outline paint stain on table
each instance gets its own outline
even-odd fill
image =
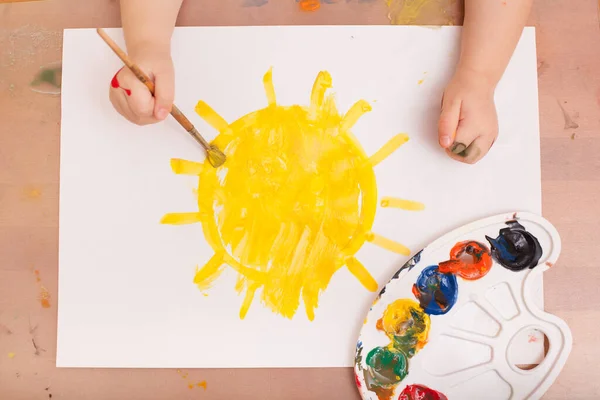
[[[8,354],[8,358],[12,359],[17,355],[13,352],[9,352]]]
[[[23,187],[21,198],[25,201],[35,201],[41,198],[43,194],[42,190],[39,188],[30,185]]]
[[[392,25],[455,25],[460,21],[455,21],[453,14],[455,8],[457,4],[457,0],[385,0],[389,10],[388,17]]]
[[[189,374],[188,372],[177,369],[176,371],[179,376],[184,380],[186,381],[188,389],[203,388],[205,391],[207,388],[207,383],[205,380],[199,381],[195,381],[191,379],[189,379]]]
[[[310,12],[318,10],[320,8],[321,4],[320,0],[301,0],[299,3],[300,9],[304,11]]]
[[[573,120],[574,116],[572,117],[566,110],[559,100],[557,100],[557,104],[558,104],[562,112],[564,120],[564,130],[580,128],[579,127],[579,125]]]
[[[537,68],[538,76],[539,77],[545,73],[549,66],[544,60],[540,60],[539,59]]]
[[[44,94],[51,94],[55,95],[61,93],[62,71],[62,64],[59,62],[55,62],[48,65],[40,67],[39,72],[34,77],[30,84],[31,89],[36,92]]]
[[[48,291],[44,286],[41,279],[39,270],[34,270],[34,273],[36,278],[36,282],[39,286],[39,290],[40,290],[38,299],[40,303],[43,308],[50,308],[51,306],[50,301],[51,297]]]
[[[13,332],[6,326],[4,324],[0,324],[0,333],[3,333],[7,335],[11,335]]]
[[[241,5],[244,7],[261,7],[267,4],[268,2],[268,0],[244,0],[243,4]]]

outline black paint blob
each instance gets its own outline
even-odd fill
[[[520,271],[529,268],[531,269],[537,266],[542,254],[542,249],[537,238],[530,233],[521,225],[515,220],[505,223],[509,226],[500,230],[499,235],[496,239],[491,238],[487,236],[486,237],[492,248],[492,255],[494,259],[507,269],[514,271]]]

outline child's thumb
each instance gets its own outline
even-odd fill
[[[450,147],[454,141],[459,121],[461,105],[461,101],[454,100],[448,101],[443,101],[443,104],[438,125],[439,143],[441,147],[446,148]]]
[[[163,120],[168,116],[171,111],[174,98],[174,72],[172,68],[167,69],[159,72],[155,72],[154,82],[155,84],[155,104],[154,115],[158,120]]]

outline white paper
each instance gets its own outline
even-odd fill
[[[203,152],[173,119],[154,126],[136,127],[116,114],[108,99],[109,82],[121,63],[93,30],[65,30],[64,41],[61,156],[58,343],[57,367],[333,367],[352,366],[356,339],[375,293],[368,292],[344,267],[338,271],[321,297],[314,322],[308,321],[302,305],[292,321],[274,314],[255,300],[244,320],[238,317],[243,298],[234,289],[236,274],[230,268],[219,278],[205,297],[192,282],[196,266],[202,266],[214,253],[204,239],[200,224],[181,226],[160,225],[159,219],[168,212],[198,211],[193,189],[197,186],[197,178],[172,174],[169,163],[172,157],[203,161]],[[541,213],[540,157],[535,42],[534,29],[526,29],[496,93],[501,134],[489,154],[473,167],[449,159],[436,143],[441,94],[457,62],[460,27],[320,27],[177,28],[173,38],[173,58],[176,71],[176,103],[209,140],[218,134],[193,112],[197,101],[203,99],[229,122],[267,105],[261,78],[271,66],[278,104],[309,104],[312,83],[320,70],[330,71],[339,110],[343,113],[356,101],[364,98],[374,107],[352,129],[368,155],[372,154],[394,135],[405,131],[411,140],[375,168],[379,196],[393,196],[423,202],[427,208],[419,213],[378,207],[373,231],[402,243],[415,252],[448,231],[476,219],[513,210]],[[382,286],[407,259],[366,242],[356,256]],[[121,30],[111,29],[106,31],[124,47]],[[524,363],[540,356],[537,350],[526,353]]]

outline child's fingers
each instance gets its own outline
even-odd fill
[[[155,103],[153,113],[156,119],[163,120],[168,116],[171,111],[174,98],[174,73],[172,64],[168,64],[163,67],[165,68],[155,72]]]
[[[158,122],[158,119],[154,118],[153,113],[155,102],[154,98],[146,86],[127,68],[121,68],[113,78],[111,82],[111,95],[125,100],[128,106],[121,110],[122,115],[128,115],[127,119],[139,125],[143,125]],[[130,111],[125,111],[126,108]]]
[[[128,105],[125,92],[119,89],[115,89],[112,83],[109,92],[109,98],[113,106],[118,113],[127,119],[131,121],[131,111]]]
[[[469,155],[471,150],[469,147],[481,133],[476,124],[474,127],[472,120],[465,118],[459,122],[458,126],[456,129],[456,135],[451,145],[447,148],[447,152],[453,156],[452,158],[462,161]]]
[[[153,116],[154,106],[155,102],[154,98],[147,87],[141,82],[137,78],[130,70],[126,68],[119,75],[121,89],[125,92],[127,101],[132,112],[141,118],[148,118]]]
[[[129,103],[127,94],[123,91],[111,90],[109,96],[111,102],[118,113],[131,122],[138,125],[145,125],[156,122],[153,117],[144,117],[140,116],[133,112],[131,108]]]
[[[438,124],[438,137],[440,146],[444,148],[449,148],[454,142],[458,127],[461,107],[461,101],[456,99],[450,100],[442,99],[442,108]]]

